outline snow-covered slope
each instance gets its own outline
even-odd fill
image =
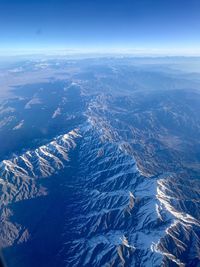
[[[28,151],[9,160],[3,160],[0,164],[0,220],[0,239],[5,251],[20,247],[19,251],[21,266],[28,266],[23,261],[25,253],[30,253],[23,244],[36,251],[36,245],[31,247],[32,242],[41,243],[35,229],[41,227],[40,231],[45,233],[51,220],[61,220],[61,232],[54,231],[59,237],[56,246],[56,253],[51,255],[49,262],[53,262],[57,258],[60,266],[139,266],[143,267],[156,266],[198,266],[200,257],[200,233],[199,184],[188,178],[172,172],[160,172],[151,176],[152,169],[159,166],[159,162],[152,161],[154,151],[153,142],[143,149],[149,150],[145,155],[145,160],[148,160],[147,155],[150,155],[146,166],[154,164],[148,174],[147,168],[141,169],[141,162],[137,162],[134,149],[135,142],[144,129],[140,132],[131,121],[127,122],[124,118],[128,114],[125,108],[112,104],[116,100],[110,95],[101,94],[90,98],[85,113],[86,120],[75,129],[34,150]],[[56,208],[62,207],[63,211],[61,218],[55,218],[48,213],[37,221],[29,222],[30,228],[25,224],[19,223],[15,217],[15,203],[47,197],[51,198],[51,188],[42,181],[51,181],[52,177],[62,178],[56,193]],[[150,112],[148,129],[153,128],[155,119]],[[51,235],[45,245],[54,244],[53,233],[48,233]],[[34,201],[30,203],[30,209],[38,209]],[[58,194],[62,194],[63,198],[57,200]],[[30,260],[29,266],[34,266],[34,262]],[[148,132],[149,136],[153,138],[152,132]],[[142,118],[137,117],[137,123]],[[63,204],[62,199],[67,199]],[[57,224],[53,221],[53,225]]]
[[[187,247],[193,242],[193,256],[198,254],[199,237],[196,231],[199,226],[198,220],[183,211],[181,212],[179,206],[184,199],[179,199],[178,194],[174,195],[174,188],[178,188],[178,184],[170,184],[170,174],[160,176],[148,177],[143,176],[138,169],[134,158],[131,153],[130,148],[115,140],[103,138],[105,133],[102,129],[98,129],[97,125],[87,123],[81,127],[57,138],[48,144],[33,151],[29,151],[20,156],[1,163],[1,211],[1,240],[4,240],[4,245],[12,245],[18,238],[22,243],[28,240],[29,232],[22,226],[9,222],[9,210],[6,206],[10,203],[40,196],[48,193],[45,188],[40,187],[40,179],[49,177],[70,164],[68,153],[71,149],[78,149],[78,157],[70,159],[72,161],[76,160],[77,168],[76,178],[73,185],[77,189],[73,193],[72,213],[70,218],[66,216],[64,220],[65,226],[58,256],[64,259],[64,266],[104,266],[108,265],[119,266],[160,266],[163,262],[167,267],[170,261],[184,266],[184,255],[191,248]],[[76,148],[76,141],[78,137],[78,147]]]
[[[61,136],[59,136],[49,143],[31,151],[28,151],[21,155],[13,158],[9,160],[5,160],[0,163],[0,202],[1,220],[0,224],[1,246],[12,245],[19,236],[21,230],[21,226],[11,223],[9,219],[12,213],[7,206],[12,203],[46,195],[48,193],[45,188],[41,184],[41,179],[48,177],[56,173],[60,170],[66,168],[69,160],[68,152],[76,147],[76,139],[80,137],[77,128]]]

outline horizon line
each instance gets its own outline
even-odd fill
[[[19,49],[7,48],[0,48],[0,57],[11,57],[16,56],[14,57],[27,56],[41,56],[39,55],[48,56],[81,56],[85,55],[108,56],[124,56],[145,57],[200,57],[200,49],[190,49],[192,48],[184,49],[179,49],[175,48],[171,49],[162,48],[164,49],[152,48],[89,48],[85,49],[75,48],[51,48],[23,48]]]

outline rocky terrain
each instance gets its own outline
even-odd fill
[[[197,79],[169,69],[154,66],[150,70],[144,65],[142,69],[117,60],[98,65],[91,60],[75,63],[82,67],[75,71],[65,80],[54,80],[50,82],[14,87],[15,97],[3,102],[0,111],[0,135],[2,139],[0,173],[0,241],[5,260],[8,266],[114,266],[200,266],[200,185],[199,181],[200,167],[200,90],[200,85]]]

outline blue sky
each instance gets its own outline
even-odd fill
[[[55,50],[80,51],[118,52],[118,51],[138,53],[175,53],[179,54],[183,53],[199,54],[200,48],[200,0],[39,0],[0,0],[0,52],[23,51],[38,51],[42,50],[46,51]]]

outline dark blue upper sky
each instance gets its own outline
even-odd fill
[[[0,0],[0,47],[1,51],[9,50],[66,49],[72,49],[98,51],[154,51],[174,51],[178,53],[182,51],[198,52],[200,45],[200,0]]]

